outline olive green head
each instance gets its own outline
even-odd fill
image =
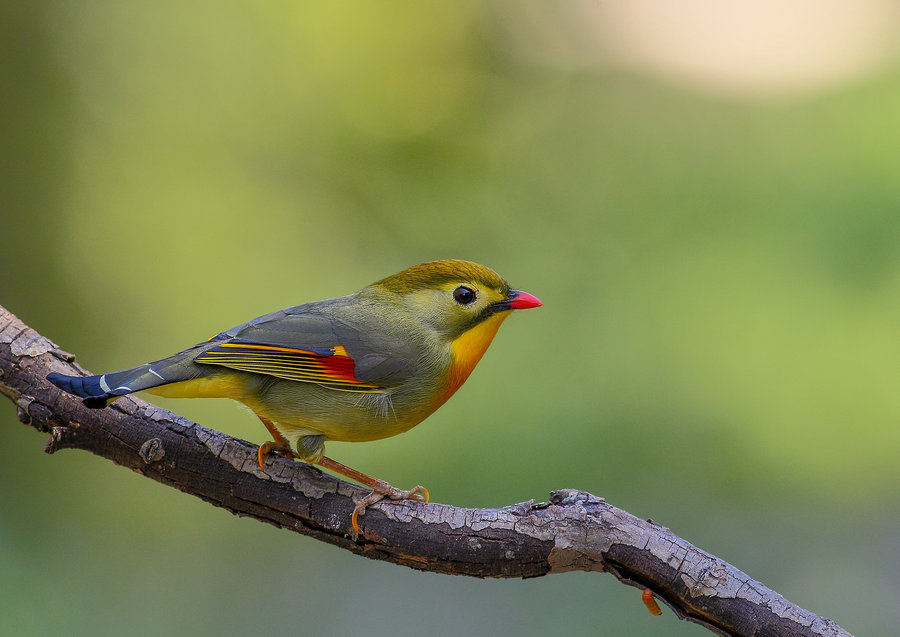
[[[492,269],[472,262],[461,260],[441,260],[419,264],[374,283],[370,288],[383,290],[391,293],[421,321],[436,331],[452,340],[496,313],[536,306],[540,304],[533,296],[509,288],[508,283]]]

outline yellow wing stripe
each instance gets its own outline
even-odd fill
[[[309,379],[313,378],[343,382],[339,376],[306,366],[283,364],[267,361],[228,360],[218,357],[215,361],[202,360],[201,362],[210,363],[241,369],[253,368],[253,370],[272,374],[278,372],[289,373],[301,379]],[[365,383],[352,383],[356,386],[376,388],[376,385]]]
[[[293,372],[306,376],[319,378],[323,378],[341,381],[341,377],[335,374],[314,366],[299,364],[293,364],[289,362],[274,360],[268,360],[233,358],[216,356],[215,360],[205,360],[200,361],[227,366],[251,366],[257,369],[278,371]],[[361,385],[374,386],[369,384],[361,383],[356,383]]]
[[[314,350],[251,343],[230,342],[219,344],[214,348],[202,353],[193,360],[198,363],[220,365],[238,370],[269,375],[294,381],[315,383],[327,388],[355,392],[375,392],[383,390],[377,385],[360,381],[353,374],[353,359],[348,356],[345,348],[339,345],[328,349]]]

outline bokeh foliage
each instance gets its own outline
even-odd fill
[[[0,27],[1,303],[99,373],[159,358],[270,309],[345,293],[418,261],[452,256],[483,262],[544,301],[546,307],[512,317],[465,388],[427,423],[396,439],[358,445],[330,444],[330,455],[400,486],[425,483],[438,501],[464,506],[498,506],[577,486],[640,515],[650,516],[794,600],[860,634],[889,635],[900,622],[900,537],[897,533],[900,433],[900,67],[806,98],[757,102],[714,98],[608,66],[568,69],[537,63],[504,37],[507,3],[3,3]],[[344,554],[332,548],[226,514],[82,453],[41,454],[42,437],[18,424],[9,405],[0,411],[4,443],[0,448],[0,634],[212,634],[269,633],[456,635],[461,624],[479,634],[707,634],[696,626],[648,616],[634,592],[605,577],[573,574],[525,582],[484,582],[420,574]],[[231,403],[158,401],[208,426],[260,443],[266,430]]]

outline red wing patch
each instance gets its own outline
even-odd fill
[[[203,352],[194,359],[195,363],[218,365],[238,370],[269,375],[293,381],[313,383],[331,389],[358,392],[378,392],[384,388],[357,380],[354,373],[355,364],[342,345],[329,348],[294,348],[232,339]]]

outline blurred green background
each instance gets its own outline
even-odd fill
[[[0,302],[98,373],[154,360],[272,309],[345,293],[420,261],[456,256],[485,263],[545,302],[545,308],[513,316],[462,391],[426,423],[395,439],[356,445],[330,443],[330,456],[398,485],[426,484],[436,501],[462,506],[503,506],[567,487],[586,489],[640,516],[651,517],[802,605],[861,635],[893,635],[900,624],[900,338],[900,61],[896,2],[835,3],[827,13],[809,4],[695,2],[596,3],[434,2],[350,3],[3,2],[0,20]],[[522,581],[486,581],[425,574],[357,557],[318,542],[233,516],[85,453],[41,454],[44,437],[18,423],[11,404],[0,405],[0,631],[3,635],[324,634],[523,635],[705,635],[698,626],[647,614],[636,591],[607,576],[575,573]],[[262,443],[267,433],[252,416],[227,401],[156,401],[231,435]]]

